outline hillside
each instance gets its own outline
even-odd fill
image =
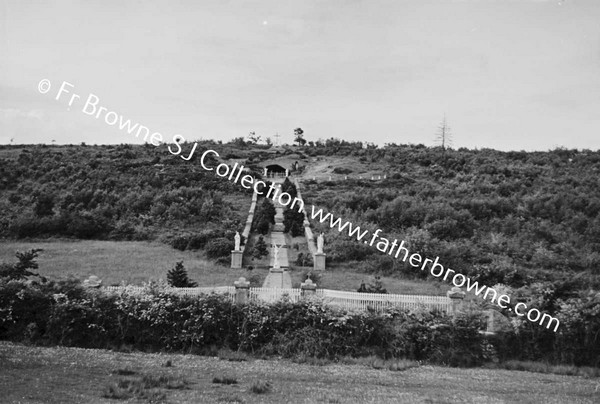
[[[238,141],[224,145],[213,142],[201,142],[200,149],[216,149],[227,164],[242,163],[260,177],[262,161],[300,162],[300,170],[292,174],[299,179],[307,205],[326,209],[364,228],[381,228],[388,238],[404,239],[425,254],[435,256],[452,267],[477,276],[489,284],[504,283],[518,287],[539,281],[578,277],[582,284],[598,288],[600,269],[600,195],[597,177],[600,166],[600,152],[557,149],[549,152],[502,152],[491,150],[449,150],[445,153],[433,147],[389,145],[381,149],[363,149],[360,144],[331,139],[314,147],[257,148]],[[234,232],[242,228],[250,202],[250,191],[202,169],[197,158],[187,162],[172,156],[164,147],[121,145],[117,146],[5,146],[0,149],[0,238],[15,239],[38,237],[69,237],[81,239],[136,240],[159,240],[183,249],[204,249],[208,240],[230,240]],[[322,225],[311,223],[320,231],[326,232],[330,263],[356,266],[351,262],[358,261],[362,270],[392,273],[401,270],[393,260]]]
[[[444,150],[417,145],[389,145],[382,149],[331,139],[311,147],[260,148],[237,140],[228,144],[201,142],[198,150],[215,149],[224,163],[242,164],[260,179],[264,164],[282,164],[298,181],[309,212],[313,204],[368,230],[382,229],[381,237],[404,239],[410,248],[478,281],[510,295],[513,302],[523,302],[529,307],[556,317],[560,322],[559,334],[514,314],[511,307],[500,310],[510,321],[515,331],[500,341],[507,346],[519,346],[518,358],[524,360],[545,358],[560,363],[599,366],[597,337],[600,278],[600,202],[597,175],[600,165],[600,152],[557,149],[549,152],[501,152],[490,150]],[[190,261],[191,276],[204,285],[229,284],[243,273],[227,270],[234,232],[241,231],[250,205],[251,191],[202,169],[199,158],[187,162],[153,146],[79,146],[6,146],[0,149],[0,234],[7,245],[58,238],[107,240],[114,243],[146,240],[169,245],[186,253],[178,256]],[[328,267],[317,284],[354,291],[368,274],[382,275],[383,286],[396,293],[444,294],[450,285],[414,268],[313,220],[313,232],[324,232]],[[152,258],[161,252],[143,253],[156,244],[131,244],[140,249],[129,255],[123,246],[111,257],[109,244],[93,244],[94,255],[79,255],[71,261],[51,258],[52,274],[74,274],[81,280],[84,268],[114,284],[122,280],[137,282],[164,274],[175,255]],[[291,268],[295,284],[302,280],[302,270]],[[68,251],[75,246],[59,245],[53,252]],[[6,247],[2,260],[13,263]],[[297,171],[287,166],[298,161]],[[267,269],[254,272],[260,278]],[[481,309],[486,304],[476,298]]]

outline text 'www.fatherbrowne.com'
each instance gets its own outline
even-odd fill
[[[404,262],[408,261],[411,266],[425,270],[429,264],[429,273],[435,277],[440,277],[458,287],[466,286],[467,291],[473,291],[476,295],[486,299],[491,295],[491,302],[504,309],[515,312],[519,317],[525,317],[530,321],[542,325],[546,324],[546,328],[550,328],[554,323],[554,331],[556,332],[560,324],[559,320],[534,308],[527,311],[526,303],[518,302],[515,306],[510,305],[510,296],[503,294],[499,296],[495,289],[474,282],[468,277],[449,268],[445,268],[439,262],[439,256],[434,260],[422,256],[418,253],[412,253],[406,248],[404,239],[399,244],[397,238],[391,242],[386,238],[380,236],[381,229],[377,229],[368,239],[369,230],[364,230],[348,221],[343,221],[341,217],[336,218],[330,213],[324,213],[322,209],[317,209],[312,205],[311,219],[327,224],[332,228],[336,228],[341,233],[345,231],[348,235],[371,246],[375,245],[378,250]]]

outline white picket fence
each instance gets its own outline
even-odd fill
[[[366,310],[370,308],[379,311],[387,308],[394,307],[402,309],[412,309],[423,308],[432,311],[436,311],[449,312],[451,301],[447,296],[406,295],[386,294],[378,294],[351,292],[323,289],[317,291],[319,296],[320,294],[328,304],[335,305],[347,309],[361,309]]]
[[[387,308],[396,307],[402,309],[425,309],[431,311],[449,312],[451,303],[449,298],[444,296],[407,295],[362,293],[324,289],[317,289],[316,294],[324,303],[349,310],[366,310],[370,309],[381,311]],[[274,302],[284,298],[295,303],[302,299],[302,289],[284,288],[249,288],[249,300],[256,301]],[[236,291],[234,286],[222,286],[218,287],[178,288],[167,289],[171,293],[189,296],[196,296],[214,293],[227,295],[230,299],[234,300]],[[143,293],[147,290],[143,287],[129,286],[111,286],[102,288],[108,293],[120,293],[124,292],[132,294]]]
[[[209,294],[213,293],[222,294],[231,294],[232,298],[235,293],[235,286],[218,286],[216,287],[205,287],[183,288],[168,288],[167,291],[174,294],[189,296],[198,296],[204,294]],[[149,289],[139,286],[108,286],[101,289],[109,293],[118,293],[139,294],[144,293]]]

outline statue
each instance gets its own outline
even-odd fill
[[[318,236],[317,241],[317,253],[323,253],[323,246],[324,242],[323,233],[322,233]]]
[[[236,233],[234,237],[235,242],[235,246],[234,250],[236,251],[240,251],[240,240],[241,238],[239,232],[236,231]]]
[[[264,171],[264,172],[263,176],[266,177],[267,177],[268,173],[268,170],[265,166]]]
[[[280,247],[281,246],[277,246],[277,244],[273,244],[273,268],[275,269],[279,269],[280,267],[278,260],[278,255]]]

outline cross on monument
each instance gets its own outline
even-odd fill
[[[280,145],[279,142],[279,138],[282,136],[278,134],[278,133],[277,131],[275,137],[274,135],[275,139],[275,146],[279,146]]]

